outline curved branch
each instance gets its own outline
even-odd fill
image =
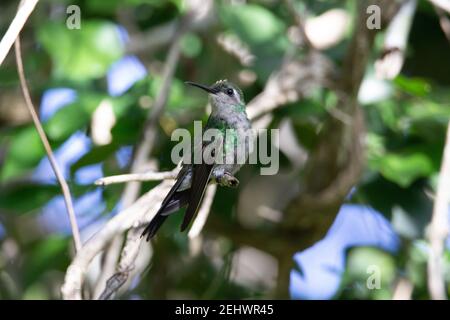
[[[79,230],[73,206],[69,187],[62,174],[57,163],[48,140],[38,116],[33,105],[30,95],[25,76],[24,71],[21,53],[20,36],[17,36],[15,43],[15,48],[16,60],[21,87],[27,107],[30,113],[39,136],[42,142],[48,157],[50,164],[61,187],[65,203],[69,218],[76,251],[80,250],[82,246]]]

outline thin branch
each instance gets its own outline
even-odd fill
[[[443,260],[442,256],[444,252],[445,242],[449,231],[448,214],[448,207],[450,199],[450,195],[447,188],[450,184],[450,123],[448,124],[446,142],[440,171],[432,217],[428,232],[428,237],[430,244],[430,248],[428,262],[428,288],[431,298],[437,300],[442,300],[446,299],[446,291],[443,266]]]
[[[76,251],[80,250],[82,246],[79,230],[73,206],[69,188],[60,170],[53,153],[50,145],[38,116],[33,105],[30,95],[25,76],[24,71],[21,53],[20,36],[17,36],[15,43],[15,50],[16,60],[21,87],[27,107],[31,115],[39,136],[42,142],[55,175],[61,187],[71,226],[75,247]]]
[[[154,146],[156,140],[158,120],[163,112],[169,96],[171,85],[180,54],[180,43],[182,36],[188,29],[186,26],[187,22],[186,19],[182,19],[174,36],[172,44],[169,50],[168,57],[165,63],[162,78],[162,85],[155,100],[153,107],[150,110],[148,118],[144,126],[144,130],[143,135],[137,147],[133,162],[131,166],[131,173],[137,173],[145,163]],[[131,205],[139,195],[140,188],[141,184],[137,181],[132,182],[128,182],[125,187],[122,198],[122,202],[124,207]]]
[[[38,1],[39,0],[24,0],[20,2],[16,15],[10,25],[7,31],[0,42],[0,67],[3,62],[13,44],[26,22],[28,18],[33,11]]]
[[[133,181],[138,181],[142,182],[147,181],[156,181],[170,179],[175,179],[176,175],[171,171],[164,172],[151,172],[128,174],[110,176],[101,178],[95,181],[95,185],[104,186],[112,184],[123,183]]]
[[[145,162],[148,156],[151,152],[154,146],[156,139],[156,128],[159,119],[165,108],[170,92],[171,86],[180,55],[180,44],[182,36],[187,32],[187,22],[182,20],[179,26],[178,30],[174,36],[172,44],[169,50],[168,57],[165,63],[162,78],[162,84],[150,113],[144,128],[144,133],[140,144],[136,151],[135,162],[133,165],[135,170],[141,166],[142,162]]]

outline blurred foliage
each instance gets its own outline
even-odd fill
[[[406,275],[415,285],[414,298],[427,298],[426,281],[426,264],[427,254],[424,229],[429,220],[443,148],[446,126],[450,118],[450,75],[448,71],[450,48],[429,5],[421,1],[411,32],[406,62],[401,75],[386,83],[392,91],[387,97],[362,105],[367,125],[367,166],[351,201],[371,205],[391,221],[403,240],[400,252],[395,254],[368,247],[352,248],[347,251],[346,271],[336,298],[391,299],[395,281],[399,275]],[[128,30],[131,38],[174,21],[185,11],[183,1],[143,0],[110,1],[90,0],[61,1],[41,0],[23,33],[25,63],[29,82],[37,106],[45,89],[69,86],[76,91],[76,100],[55,112],[43,125],[53,148],[61,147],[76,131],[90,134],[91,117],[101,102],[110,102],[115,118],[110,141],[105,145],[94,145],[71,164],[68,180],[76,199],[94,188],[75,181],[75,175],[87,167],[101,163],[103,175],[126,173],[130,169],[118,163],[116,152],[122,147],[137,144],[148,112],[161,86],[161,66],[167,56],[167,44],[149,53],[143,51],[138,54],[150,74],[119,96],[107,94],[106,77],[108,69],[126,54],[123,36],[116,27],[119,23]],[[245,5],[231,6],[229,0],[216,1],[217,22],[209,29],[185,34],[181,44],[182,55],[171,89],[166,110],[159,123],[159,138],[152,154],[162,170],[171,169],[170,151],[174,144],[169,138],[173,128],[182,127],[192,130],[192,120],[205,118],[205,97],[199,92],[185,88],[183,81],[196,79],[204,83],[226,78],[241,84],[248,102],[261,90],[272,72],[279,66],[286,52],[295,49],[286,32],[294,22],[282,1],[248,1]],[[16,125],[13,115],[8,118],[2,115],[0,125],[0,221],[7,233],[0,236],[0,298],[57,298],[64,271],[69,262],[70,240],[68,235],[60,232],[49,234],[40,217],[42,207],[60,192],[56,184],[33,182],[32,173],[46,155],[31,121]],[[161,238],[156,242],[153,262],[137,287],[124,297],[160,298],[171,297],[206,298],[259,298],[268,296],[267,290],[259,286],[245,286],[229,280],[232,258],[237,249],[228,238],[218,238],[212,251],[189,259],[186,235],[177,233],[181,218],[178,214],[161,229]],[[316,146],[322,126],[336,102],[336,95],[328,89],[320,89],[296,103],[290,103],[275,112],[271,128],[289,117],[299,143],[308,151]],[[239,192],[257,171],[247,165],[240,173],[241,185],[239,191],[219,189],[212,212],[226,222],[235,219]],[[232,35],[244,42],[256,59],[252,66],[243,66],[216,42],[218,34]],[[342,8],[354,15],[355,1],[313,1],[296,2],[299,8],[308,8],[308,14],[317,15],[334,8]],[[11,92],[20,96],[14,62],[11,58],[0,71],[0,96]],[[65,9],[70,3],[82,7],[82,29],[69,31],[65,26]],[[115,208],[124,186],[115,185],[102,189],[102,197],[109,211]],[[380,266],[382,278],[380,290],[367,290],[367,268],[370,264]],[[0,34],[4,34],[16,5],[16,1],[1,1]],[[325,51],[328,57],[341,66],[350,33],[339,44]],[[239,75],[244,69],[256,77],[254,82],[243,82]],[[446,276],[450,278],[450,252],[446,251]],[[282,170],[290,170],[292,165],[282,156]],[[157,183],[144,183],[144,192]],[[67,219],[63,211],[58,219]],[[368,69],[367,78],[374,77]],[[181,255],[183,267],[179,268]]]
[[[112,23],[97,21],[83,21],[83,27],[79,29],[70,30],[63,24],[56,22],[51,22],[39,27],[37,36],[38,40],[49,54],[54,64],[53,67],[54,77],[82,81],[100,77],[104,75],[111,64],[122,56],[124,49],[119,37],[116,27]]]

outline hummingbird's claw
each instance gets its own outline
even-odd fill
[[[233,177],[232,176],[229,180],[229,186],[234,188],[238,187],[239,183],[239,180],[237,178]]]
[[[236,188],[239,184],[239,180],[231,174],[229,173],[225,173],[217,179],[218,184],[222,186]]]

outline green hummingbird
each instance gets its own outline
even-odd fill
[[[212,161],[203,161],[199,163],[187,164],[183,163],[174,185],[164,199],[158,211],[152,220],[144,230],[142,236],[147,236],[147,241],[153,237],[169,215],[181,208],[187,206],[181,227],[181,231],[185,230],[196,213],[203,197],[205,190],[209,183],[216,183],[222,186],[235,187],[240,183],[234,175],[242,166],[244,161],[223,161],[224,158],[230,157],[235,160],[238,148],[242,148],[244,160],[248,158],[250,143],[248,137],[251,137],[251,124],[246,113],[244,98],[241,89],[227,80],[220,80],[209,86],[191,82],[186,83],[208,92],[212,110],[204,129],[216,129],[222,144],[221,158],[212,151]],[[201,142],[201,151],[209,145],[205,142]]]

